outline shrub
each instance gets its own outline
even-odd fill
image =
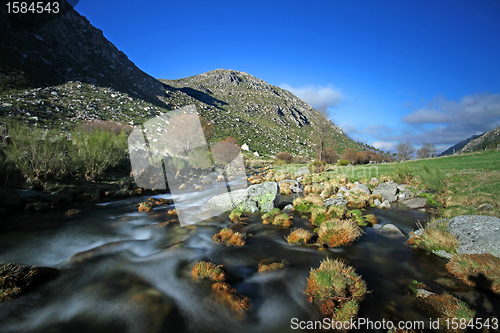
[[[11,162],[6,160],[0,155],[0,189],[13,189],[19,186],[22,182],[22,176],[20,172],[15,167]]]
[[[127,135],[123,130],[118,136],[111,131],[98,128],[90,132],[82,129],[71,132],[71,143],[69,146],[69,154],[72,160],[74,170],[76,174],[88,180],[93,180],[101,175],[108,169],[115,166],[123,160],[127,155]]]
[[[351,162],[348,160],[343,159],[339,159],[336,164],[338,166],[346,166],[350,164]]]
[[[420,174],[420,179],[426,188],[437,193],[441,192],[445,189],[446,183],[446,177],[444,173],[439,169],[434,169],[432,172],[425,164],[423,167],[423,173]]]
[[[196,263],[191,271],[191,275],[196,278],[201,279],[207,279],[215,281],[225,281],[227,277],[222,265],[216,265],[210,262],[202,261]]]
[[[335,164],[339,158],[339,156],[333,148],[331,148],[327,147],[326,149],[325,147],[322,153],[322,159],[328,164]]]
[[[325,172],[326,170],[326,163],[323,161],[314,161],[308,164],[308,170],[312,173],[318,173]]]
[[[65,152],[66,145],[65,140],[59,138],[55,132],[51,131],[47,131],[37,128],[31,128],[25,125],[13,124],[8,130],[13,142],[4,149],[8,161],[12,163],[24,176],[29,184],[40,184],[66,175],[67,171],[68,161]]]
[[[319,268],[311,270],[307,283],[306,292],[309,302],[314,303],[318,305],[323,316],[346,321],[356,317],[358,308],[357,303],[361,301],[367,291],[366,284],[359,275],[355,273],[354,268],[337,259],[333,260],[328,258],[322,261]]]
[[[313,234],[307,230],[300,228],[293,230],[286,238],[286,239],[289,244],[304,245],[309,243],[312,238]]]
[[[293,157],[290,153],[286,152],[281,152],[275,155],[275,156],[277,160],[282,160],[286,162],[286,164],[288,164],[292,163],[293,159]]]
[[[394,171],[395,173],[395,178],[396,182],[409,184],[413,180],[415,175],[413,171],[408,165],[404,164],[397,165]]]
[[[362,231],[357,223],[351,220],[332,219],[327,221],[323,222],[319,228],[317,229],[318,237],[317,243],[326,245],[330,247],[335,247],[345,245],[350,243],[357,239],[362,235]]]

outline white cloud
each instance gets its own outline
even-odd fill
[[[283,82],[280,86],[281,88],[289,91],[303,100],[307,103],[316,108],[317,107],[325,105],[329,106],[334,107],[341,103],[344,99],[344,95],[337,89],[330,85],[326,87],[318,86],[306,86],[295,88]]]
[[[380,150],[385,151],[391,151],[391,152],[396,150],[396,143],[392,142],[384,141],[378,141],[374,142],[370,145]]]
[[[409,124],[446,124],[450,127],[454,124],[472,131],[484,131],[500,125],[500,94],[476,94],[474,95],[467,95],[463,97],[458,101],[451,101],[442,96],[437,97],[424,108],[415,111],[402,118],[402,122]]]

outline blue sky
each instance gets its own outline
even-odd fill
[[[468,137],[500,126],[500,0],[368,1],[347,0],[333,1],[188,1],[154,1],[142,2],[127,0],[115,1],[81,0],[75,9],[83,15],[140,68],[156,78],[175,79],[191,76],[219,68],[239,70],[291,91],[313,106],[328,105],[332,120],[356,140],[371,144],[380,149],[395,151],[395,145],[399,140],[412,142],[418,149],[425,141],[435,144],[439,152]]]

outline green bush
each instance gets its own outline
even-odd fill
[[[343,159],[339,159],[337,162],[337,166],[346,166],[350,164],[351,162],[347,160]]]
[[[444,172],[437,168],[432,171],[425,165],[423,167],[423,173],[420,174],[420,179],[426,188],[437,193],[442,192],[445,188],[446,182],[446,178]]]
[[[9,134],[12,139],[12,143],[7,146],[4,150],[8,160],[23,174],[29,184],[41,184],[60,177],[67,174],[68,160],[65,152],[66,140],[59,138],[55,132],[45,130],[38,128],[31,128],[25,125],[14,124],[8,127]]]
[[[127,147],[128,145],[126,133],[123,131],[118,135],[109,130],[97,128],[91,132],[81,129],[76,130],[71,133],[71,142],[68,146],[68,151],[72,161],[72,169],[78,176],[83,177],[88,180],[93,180],[97,177],[101,176],[107,169],[115,166],[123,160],[127,155]]]
[[[14,165],[5,159],[0,155],[0,189],[13,189],[17,187],[21,184],[22,180],[22,176],[19,171],[15,167]]]
[[[409,166],[405,164],[401,164],[396,167],[394,171],[395,173],[395,181],[399,183],[406,183],[408,184],[414,179],[415,175],[413,171]]]

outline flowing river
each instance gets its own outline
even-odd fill
[[[322,320],[319,310],[307,301],[304,291],[311,268],[317,268],[324,257],[344,258],[366,282],[370,292],[360,304],[359,317],[374,321],[429,321],[429,316],[410,305],[405,288],[397,282],[404,278],[431,284],[437,279],[451,279],[444,266],[446,260],[410,247],[404,237],[389,237],[370,227],[365,227],[363,236],[352,245],[329,249],[289,245],[284,238],[292,229],[262,224],[261,214],[250,214],[246,223],[232,224],[227,213],[194,225],[180,227],[179,223],[162,223],[173,218],[167,214],[169,207],[155,207],[154,212],[139,213],[134,205],[148,199],[136,197],[85,208],[82,215],[66,217],[63,210],[26,214],[3,222],[9,227],[0,232],[0,262],[57,267],[62,272],[58,278],[18,298],[0,303],[0,332],[239,332],[298,332],[291,326],[292,320]],[[253,307],[241,318],[211,298],[211,282],[195,280],[189,275],[194,263],[201,260],[206,260],[225,267],[230,274],[242,278],[230,283],[238,292],[250,298]],[[378,219],[380,225],[392,222],[406,234],[428,218],[424,212],[406,209],[395,204],[391,210],[369,209]],[[241,247],[230,247],[212,242],[212,235],[229,225],[247,234],[247,244]],[[265,259],[284,263],[286,269],[258,274],[258,263]],[[313,230],[306,214],[294,213],[294,226]],[[460,294],[484,303],[488,307],[489,298],[469,288]],[[281,206],[292,201],[292,196],[281,195]],[[168,193],[156,198],[171,198]]]

